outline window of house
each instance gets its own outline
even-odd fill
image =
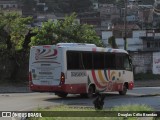
[[[16,8],[16,5],[12,5],[13,8]]]
[[[155,43],[153,42],[151,42],[151,48],[154,48],[155,47]]]
[[[157,49],[158,45],[158,42],[155,42],[155,46]]]
[[[147,48],[150,48],[151,47],[150,42],[147,42]]]
[[[0,5],[1,10],[3,7],[3,5]]]
[[[9,5],[6,5],[6,8],[9,8]]]

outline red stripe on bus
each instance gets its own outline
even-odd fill
[[[110,69],[108,69],[108,70],[109,82],[110,80]]]
[[[95,52],[96,52],[96,48],[92,48],[92,51]]]
[[[38,85],[30,84],[30,87],[31,91],[35,91],[39,92],[43,91],[41,92],[63,92],[73,94],[77,94],[86,93],[86,85],[85,83],[83,84],[71,84],[57,85]]]

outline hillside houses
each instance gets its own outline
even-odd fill
[[[131,36],[127,38],[128,47],[127,50],[132,51],[160,51],[160,31],[154,30],[133,30],[131,34],[132,34]],[[114,35],[113,31],[102,31],[102,40],[104,44],[108,47],[110,47],[110,45],[108,43],[108,38]],[[118,37],[120,38],[116,38],[116,42],[118,46],[118,47],[123,49],[124,47],[124,41],[123,37]]]
[[[18,3],[16,1],[4,0],[2,1],[0,1],[0,10],[6,9],[17,8],[18,8]]]
[[[106,38],[104,38],[105,34],[109,35],[107,36],[113,35],[118,39],[123,39],[117,41],[122,42],[120,45],[122,45],[123,42],[124,32],[125,31],[124,24],[125,17],[126,17],[126,31],[127,39],[131,39],[136,42],[137,38],[135,39],[134,33],[139,31],[143,31],[147,29],[156,29],[160,28],[160,25],[158,26],[160,23],[158,16],[155,15],[153,11],[153,6],[151,5],[143,5],[128,3],[127,8],[127,12],[126,16],[124,16],[124,6],[120,7],[114,4],[100,3],[96,0],[92,0],[93,5],[92,6],[93,11],[83,12],[77,13],[77,22],[78,20],[80,24],[88,24],[93,25],[97,33],[102,39],[105,45],[107,45]],[[14,0],[8,0],[4,1],[0,0],[0,8],[4,10],[13,8],[16,9],[21,9],[23,17],[24,16],[33,16],[35,20],[35,21],[34,25],[41,26],[42,21],[47,21],[48,19],[57,20],[63,20],[66,15],[66,14],[59,12],[55,12],[48,11],[49,8],[46,3],[39,0],[33,0],[32,4],[29,6],[27,6]],[[146,43],[147,46],[149,46],[148,36],[141,36],[143,37],[138,37],[140,41],[144,41],[140,43]],[[138,50],[142,48],[136,48],[135,46],[134,50]],[[131,48],[130,47],[128,44],[128,48]],[[156,39],[153,40],[157,40],[157,36]],[[134,44],[137,45],[138,43]],[[128,43],[129,44],[129,40]]]
[[[160,51],[160,15],[155,14],[153,10],[153,5],[145,5],[138,3],[128,3],[125,10],[124,5],[118,5],[111,3],[100,3],[99,0],[91,0],[92,4],[89,9],[83,10],[79,10],[82,8],[77,8],[79,12],[77,12],[77,17],[76,21],[81,24],[88,24],[93,26],[97,33],[97,35],[101,37],[101,39],[106,47],[112,47],[107,43],[110,36],[115,36],[118,47],[124,49],[124,36],[126,30],[127,44],[127,49],[130,53],[133,58],[134,72],[137,73],[152,71],[152,58],[154,52]],[[69,0],[61,0],[64,4],[58,3],[59,0],[48,0],[49,2],[47,3],[43,0],[25,0],[18,2],[15,0],[0,0],[0,10],[6,12],[10,11],[14,11],[18,10],[24,17],[28,16],[32,16],[34,18],[34,22],[33,26],[37,26],[41,27],[42,22],[46,21],[51,18],[53,21],[62,20],[64,19],[66,15],[69,15],[73,12],[67,12],[70,11]],[[124,27],[125,19],[126,21],[126,27]],[[62,10],[62,6],[66,7]],[[124,14],[125,12],[126,10],[126,14]]]
[[[99,4],[98,0],[91,0],[93,5],[92,6],[92,11],[85,12],[81,12],[77,13],[78,15],[78,19],[80,19],[80,23],[85,23],[100,27],[101,25],[103,28],[105,27],[109,29],[118,24],[124,24],[124,17],[125,19],[124,12],[124,6],[120,7],[114,4],[100,3]],[[33,0],[32,4],[26,5],[28,4],[27,2],[24,4],[12,0],[8,0],[4,1],[0,0],[0,7],[1,9],[14,8],[21,8],[22,12],[22,15],[27,16],[33,16],[35,19],[42,18],[42,16],[47,19],[48,19],[48,16],[55,16],[59,14],[64,14],[63,17],[64,17],[66,13],[62,13],[57,11],[49,11],[50,8],[48,7],[46,3],[39,0]],[[155,27],[159,22],[153,12],[153,6],[151,5],[144,5],[134,4],[128,3],[127,8],[127,12],[126,19],[127,23],[132,23],[137,24],[140,28],[141,29],[151,28],[153,26],[153,22]],[[56,17],[52,18],[50,19],[56,19],[54,18]],[[67,13],[70,14],[72,13]]]

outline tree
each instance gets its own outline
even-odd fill
[[[0,37],[1,35],[0,40],[3,45],[7,47],[5,47],[1,48],[1,52],[0,54],[3,54],[4,59],[12,61],[12,71],[10,71],[11,75],[7,75],[12,77],[10,79],[14,80],[13,81],[16,79],[16,75],[20,65],[20,63],[24,62],[25,57],[23,57],[27,54],[22,51],[25,51],[24,48],[26,49],[27,48],[25,44],[26,44],[27,38],[26,40],[26,35],[28,35],[29,28],[28,25],[32,20],[32,18],[30,17],[23,18],[22,16],[16,13],[13,12],[5,14],[3,13],[0,14]]]
[[[14,12],[6,14],[1,13],[0,16],[1,23],[0,26],[1,40],[6,44],[7,48],[7,50],[12,51],[10,52],[15,52],[17,50],[23,49],[23,45],[26,33],[28,32],[30,28],[29,29],[28,25],[32,20],[32,18],[30,17],[23,18],[22,16],[16,13],[12,13]]]
[[[37,28],[34,28],[33,32],[38,34],[36,36],[32,37],[30,45],[32,46],[35,45],[54,44],[61,42],[67,42],[84,43],[93,43],[97,45],[98,46],[102,46],[102,43],[99,36],[97,36],[95,31],[91,25],[83,24],[84,25],[77,23],[79,22],[75,22],[76,14],[74,13],[70,16],[66,16],[64,20],[65,21],[60,20],[56,22],[54,22],[50,20],[47,22],[45,22],[43,23],[41,28],[35,27]]]
[[[108,42],[111,46],[113,48],[118,48],[117,44],[116,43],[115,38],[116,37],[113,36],[109,37]]]

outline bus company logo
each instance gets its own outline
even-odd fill
[[[12,117],[12,113],[10,112],[2,112],[2,117]]]
[[[57,57],[57,53],[58,53],[56,49],[53,50],[49,49],[36,49],[35,56],[36,61],[37,60],[44,59],[42,60],[49,59],[55,59]]]
[[[87,76],[86,72],[71,72],[71,76],[74,77],[83,77]]]

